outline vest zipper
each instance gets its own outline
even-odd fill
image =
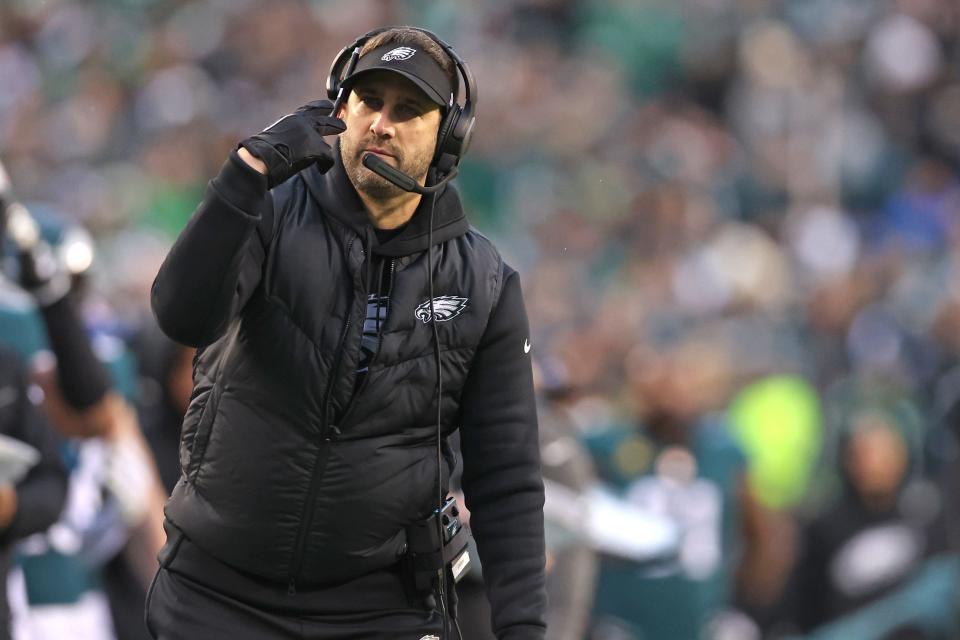
[[[377,349],[371,358],[368,364],[368,370],[366,375],[360,386],[351,397],[338,422],[342,425],[353,409],[357,398],[367,386],[371,377],[369,369],[375,362],[381,350],[382,342],[382,330],[378,332]],[[390,308],[392,304],[392,291],[394,280],[394,273],[396,265],[396,258],[391,258],[388,280],[387,297],[387,307],[386,316],[389,317]]]
[[[351,323],[351,314],[352,310],[348,310],[340,335],[333,365],[329,375],[322,406],[321,440],[322,444],[312,471],[311,480],[306,500],[301,514],[300,525],[297,534],[294,553],[289,570],[288,595],[296,595],[296,580],[305,550],[306,545],[307,531],[312,527],[313,511],[313,504],[326,463],[329,450],[328,444],[330,440],[328,436],[330,402],[334,386],[342,360],[344,345]],[[351,238],[345,253],[349,257],[355,238]]]

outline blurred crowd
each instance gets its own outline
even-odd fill
[[[469,62],[480,86],[478,128],[457,182],[473,224],[492,237],[523,277],[541,400],[554,623],[551,637],[575,639],[960,638],[960,500],[960,257],[960,6],[953,0],[500,0],[496,2],[353,0],[8,0],[0,3],[0,153],[18,195],[36,214],[88,229],[97,251],[88,273],[83,309],[88,326],[125,342],[140,365],[139,388],[130,394],[166,485],[175,481],[179,400],[189,393],[190,353],[163,342],[149,326],[148,289],[165,253],[236,141],[322,94],[335,52],[366,31],[381,24],[415,24],[436,30]]]

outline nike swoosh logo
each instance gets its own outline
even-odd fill
[[[529,353],[531,349],[531,345],[528,339],[526,340],[525,340],[523,349],[525,354]]]

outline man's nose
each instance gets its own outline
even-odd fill
[[[371,131],[379,137],[393,137],[395,133],[394,123],[390,118],[386,109],[383,109],[376,114],[371,124]]]

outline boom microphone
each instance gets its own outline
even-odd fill
[[[411,177],[395,168],[379,157],[371,153],[366,153],[362,159],[362,164],[369,169],[401,189],[408,192],[413,192],[425,195],[433,194],[440,190],[458,174],[456,166],[441,180],[435,185],[424,187]]]

